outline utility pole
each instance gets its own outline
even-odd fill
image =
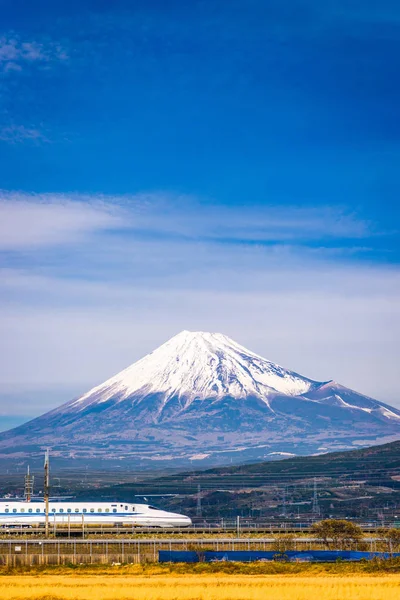
[[[287,515],[286,506],[286,486],[283,487],[282,502],[282,509],[281,516],[285,517],[285,519]]]
[[[44,491],[45,513],[45,537],[48,538],[49,534],[49,490],[50,486],[49,481],[50,483],[49,470],[49,452],[47,448],[45,455],[44,472]]]
[[[30,502],[33,494],[33,492],[34,476],[30,476],[30,469],[29,464],[27,468],[27,473],[25,477],[25,498],[26,502]]]
[[[317,484],[317,480],[315,476],[314,478],[313,491],[313,492],[312,513],[315,515],[319,515],[320,513],[320,509],[318,501]]]
[[[201,498],[201,488],[200,484],[198,484],[197,491],[197,495],[196,512],[196,516],[201,517],[202,513]]]

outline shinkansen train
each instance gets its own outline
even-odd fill
[[[131,504],[119,502],[84,502],[80,501],[56,502],[49,501],[49,524],[106,524],[111,525],[118,524],[131,525],[141,527],[189,527],[192,523],[189,517],[179,514],[165,511],[146,504]],[[1,501],[0,506],[0,526],[19,525],[23,527],[44,524],[45,520],[45,501]]]

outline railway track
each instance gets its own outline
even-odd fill
[[[59,538],[71,537],[76,538],[112,536],[118,537],[143,535],[150,536],[157,536],[161,535],[174,537],[184,535],[190,537],[206,535],[210,536],[237,535],[266,535],[289,534],[305,534],[310,530],[311,524],[297,524],[275,523],[266,525],[248,524],[229,526],[210,524],[185,528],[150,528],[123,526],[106,527],[102,526],[81,526],[61,524],[50,527],[50,534],[52,538]],[[23,536],[25,537],[44,538],[44,527],[11,527],[0,527],[0,539]],[[376,533],[383,527],[399,527],[399,522],[381,524],[359,524],[365,533]]]

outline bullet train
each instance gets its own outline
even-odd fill
[[[106,524],[110,526],[120,524],[141,527],[159,527],[163,528],[182,527],[188,527],[193,523],[189,517],[179,514],[165,511],[146,504],[133,504],[118,502],[86,502],[78,501],[58,502],[49,501],[49,524]],[[0,527],[15,526],[27,527],[45,523],[45,501],[10,501],[0,501]]]

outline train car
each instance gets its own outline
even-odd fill
[[[131,525],[141,527],[189,527],[192,523],[190,518],[183,515],[162,510],[147,504],[134,504],[119,502],[86,502],[78,501],[58,502],[49,501],[49,524],[103,524],[112,525],[116,524]],[[0,526],[4,527],[41,525],[45,523],[45,501],[2,501],[0,505]]]

